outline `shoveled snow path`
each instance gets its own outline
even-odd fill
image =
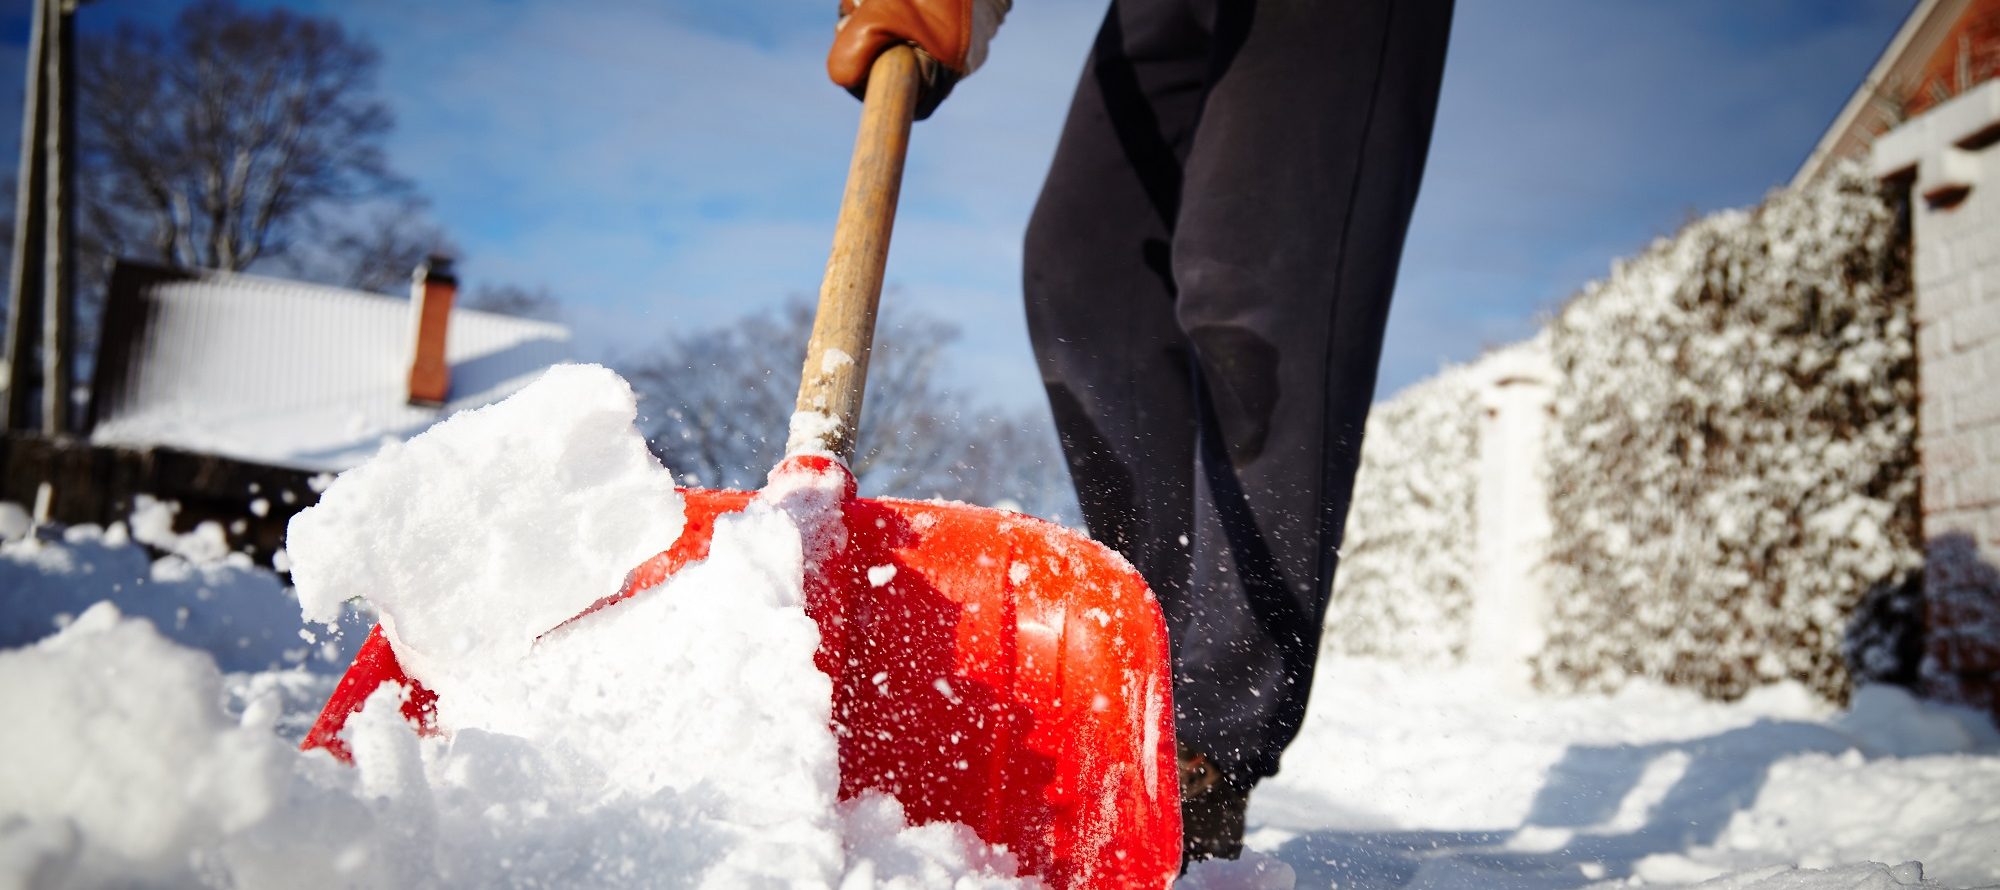
[[[1323,661],[1306,725],[1276,776],[1252,796],[1249,845],[1291,867],[1301,888],[1545,888],[1687,885],[1739,872],[1719,887],[1914,887],[1916,870],[1888,867],[1918,859],[1931,886],[1965,887],[2000,884],[2000,734],[1976,714],[1915,701],[1898,689],[1862,689],[1851,711],[1836,711],[1791,685],[1766,688],[1737,703],[1723,704],[1642,682],[1613,697],[1546,697],[1506,685],[1495,671],[1472,668],[1437,670],[1356,658]],[[1796,865],[1810,870],[1850,865],[1821,876],[1767,868]]]

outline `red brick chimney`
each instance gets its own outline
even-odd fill
[[[432,255],[414,271],[412,289],[413,337],[408,384],[409,404],[439,408],[447,401],[450,387],[450,368],[446,353],[447,333],[457,282],[449,257]]]

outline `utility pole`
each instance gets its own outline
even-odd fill
[[[34,429],[34,393],[37,376],[36,347],[44,326],[42,320],[46,222],[42,213],[47,191],[43,153],[47,143],[48,120],[46,75],[50,40],[48,0],[36,0],[29,49],[11,274],[5,373],[4,431]]]
[[[83,0],[36,0],[24,125],[13,262],[5,386],[6,430],[36,429],[51,438],[71,433],[71,397],[74,381],[75,273],[74,228],[76,117],[73,14]],[[34,423],[33,408],[37,381],[40,393],[41,423]],[[41,359],[36,369],[37,340]]]
[[[53,58],[47,63],[49,120],[45,131],[49,141],[45,157],[46,214],[43,339],[43,434],[52,438],[73,433],[74,348],[76,263],[75,258],[75,207],[76,93],[73,15],[81,0],[46,0]]]

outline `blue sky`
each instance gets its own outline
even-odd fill
[[[399,0],[253,0],[329,15],[380,46],[384,60],[380,89],[398,116],[390,158],[432,201],[432,215],[463,245],[465,279],[546,285],[559,295],[584,347],[597,355],[634,354],[673,330],[716,324],[818,287],[851,143],[856,105],[822,74],[831,0],[649,0],[430,2]],[[1404,261],[1384,355],[1383,394],[1533,331],[1538,318],[1620,258],[1704,211],[1750,203],[1791,175],[1913,5],[1913,0],[1620,0],[1460,0],[1432,155]],[[1104,0],[1019,0],[988,61],[915,136],[884,298],[956,321],[966,333],[951,352],[958,382],[1007,405],[1040,402],[1018,297],[1020,238]],[[8,85],[0,113],[0,160],[14,169],[28,0],[0,0],[0,75]],[[183,4],[166,0],[99,0],[83,9],[85,35],[123,19],[165,21]]]

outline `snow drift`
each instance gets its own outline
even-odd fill
[[[183,885],[240,886],[989,887],[1021,885],[1012,857],[951,824],[908,828],[895,801],[873,794],[840,803],[829,679],[813,666],[819,630],[802,608],[803,560],[831,503],[823,482],[776,490],[716,524],[710,558],[654,590],[565,625],[565,620],[618,589],[626,570],[674,541],[682,521],[670,474],[653,460],[632,425],[635,403],[623,381],[600,367],[560,366],[507,402],[459,415],[342,477],[293,526],[290,547],[305,615],[333,621],[350,593],[366,592],[412,676],[441,694],[438,736],[420,737],[399,715],[404,689],[385,686],[349,722],[343,737],[356,762],[350,770],[323,752],[298,753],[272,731],[282,704],[268,691],[228,719],[221,678],[209,658],[175,646],[108,604],[93,607],[49,640],[0,654],[0,709],[46,719],[7,722],[0,737],[0,869],[29,886]]]

